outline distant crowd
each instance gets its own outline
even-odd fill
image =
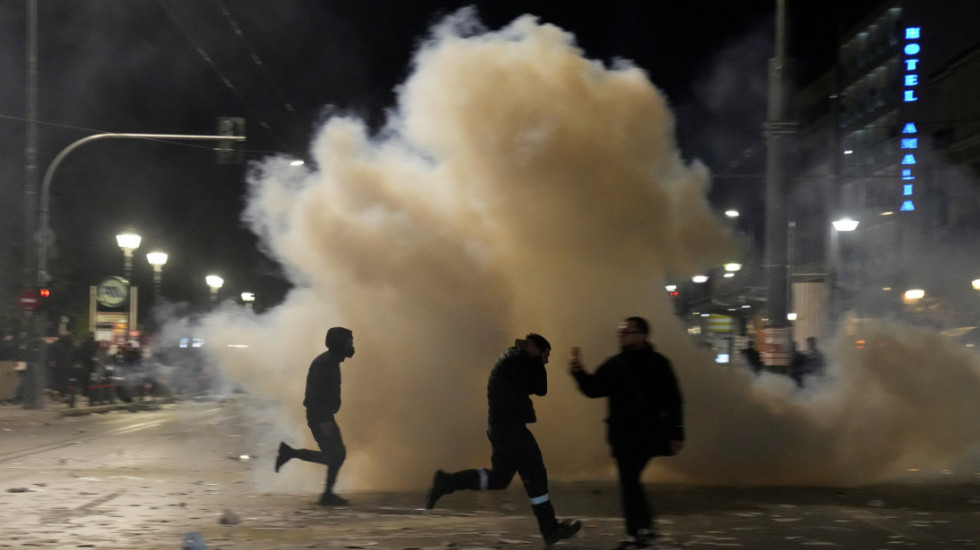
[[[806,339],[806,350],[800,351],[794,341],[793,345],[791,359],[788,373],[798,386],[803,387],[807,379],[816,376],[822,375],[826,368],[826,362],[823,353],[818,347],[816,337],[811,336]],[[757,374],[765,369],[761,354],[757,348],[754,340],[749,340],[747,346],[741,350],[742,355],[749,367]]]
[[[180,368],[168,368],[166,376],[161,371],[162,354],[147,356],[144,349],[136,342],[115,343],[97,340],[92,332],[79,342],[70,333],[51,339],[29,339],[25,333],[15,334],[5,329],[0,345],[0,361],[17,362],[17,387],[14,394],[3,399],[28,404],[44,391],[52,398],[74,405],[78,398],[85,398],[91,406],[118,401],[129,402],[150,396],[177,393],[193,393],[204,391],[211,386],[212,376],[198,354],[185,353],[181,358],[170,357]]]

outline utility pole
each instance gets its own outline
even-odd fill
[[[37,111],[38,19],[37,0],[27,0],[26,59],[26,67],[25,146],[23,234],[24,244],[22,253],[23,269],[23,288],[28,289],[35,284],[34,261],[33,253],[36,234],[37,212],[37,144],[36,123]],[[45,383],[43,368],[45,361],[46,346],[42,344],[40,338],[45,336],[44,314],[41,315],[42,323],[41,334],[36,337],[34,330],[35,320],[31,311],[24,310],[24,331],[26,335],[28,355],[23,380],[23,407],[27,409],[35,409],[43,407],[43,394]]]
[[[787,372],[791,359],[791,328],[787,319],[788,299],[787,219],[785,205],[787,174],[785,160],[786,144],[794,130],[794,125],[787,121],[787,104],[785,87],[786,51],[786,11],[785,0],[776,0],[775,45],[775,56],[769,60],[767,121],[765,125],[765,133],[767,149],[766,176],[766,235],[765,250],[768,321],[765,337],[763,359],[767,368],[779,372]]]
[[[33,273],[37,215],[37,145],[36,122],[37,111],[38,33],[38,19],[37,0],[27,0],[26,89],[26,109],[24,191],[24,217],[23,286],[32,287],[36,281]]]

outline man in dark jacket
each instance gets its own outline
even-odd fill
[[[432,509],[440,497],[461,490],[502,490],[508,486],[515,474],[519,473],[543,538],[549,546],[563,539],[570,538],[579,530],[581,523],[576,520],[557,521],[549,496],[547,476],[542,454],[534,437],[525,424],[537,421],[530,394],[544,396],[547,392],[547,374],[545,369],[550,353],[551,346],[543,336],[532,333],[519,340],[498,359],[490,375],[487,390],[489,408],[487,433],[492,447],[491,468],[471,469],[450,474],[440,470],[435,473],[432,486],[427,496],[426,508]]]
[[[353,335],[351,330],[341,327],[333,327],[327,331],[325,342],[328,350],[315,358],[310,367],[307,378],[304,403],[308,425],[321,451],[295,449],[281,441],[275,464],[276,473],[289,459],[296,458],[305,461],[323,464],[327,467],[325,490],[318,503],[327,506],[346,505],[350,502],[333,492],[338,473],[346,457],[346,451],[339,428],[334,418],[341,405],[341,382],[340,363],[354,355]]]
[[[682,399],[677,381],[668,359],[655,351],[648,341],[649,325],[642,317],[630,317],[620,323],[618,335],[621,352],[605,361],[592,375],[586,372],[578,355],[577,348],[573,349],[569,369],[583,394],[591,398],[608,397],[608,439],[619,470],[622,505],[629,538],[619,547],[624,550],[634,550],[652,547],[656,535],[652,529],[652,513],[640,482],[642,471],[653,456],[676,455],[682,449],[685,438],[682,413]]]

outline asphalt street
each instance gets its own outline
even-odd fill
[[[422,510],[423,491],[387,493],[345,493],[354,503],[346,508],[317,507],[315,493],[285,494],[256,492],[253,482],[256,469],[269,469],[274,456],[243,455],[242,396],[230,400],[143,405],[139,407],[102,409],[100,414],[76,414],[59,407],[28,411],[13,405],[0,405],[0,548],[48,548],[179,549],[188,533],[197,533],[210,549],[392,548],[397,549],[472,548],[523,549],[543,546],[518,483],[502,493],[458,493],[445,498],[435,510]],[[658,511],[661,548],[780,548],[826,547],[875,550],[909,546],[925,548],[980,548],[980,481],[956,484],[910,483],[858,488],[729,488],[650,484]],[[578,537],[558,546],[585,549],[612,549],[623,535],[616,488],[611,479],[588,482],[552,482],[551,493],[561,516],[582,518],[584,526]]]

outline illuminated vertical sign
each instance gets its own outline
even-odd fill
[[[902,200],[900,211],[910,212],[915,210],[913,199],[914,193],[914,185],[917,173],[917,165],[916,154],[919,143],[918,130],[914,121],[905,121],[900,137],[900,146],[902,157],[900,169],[901,170]],[[913,103],[919,100],[918,95],[921,27],[906,27],[904,36],[903,59],[904,72],[902,76],[903,89],[902,93],[903,103]]]

